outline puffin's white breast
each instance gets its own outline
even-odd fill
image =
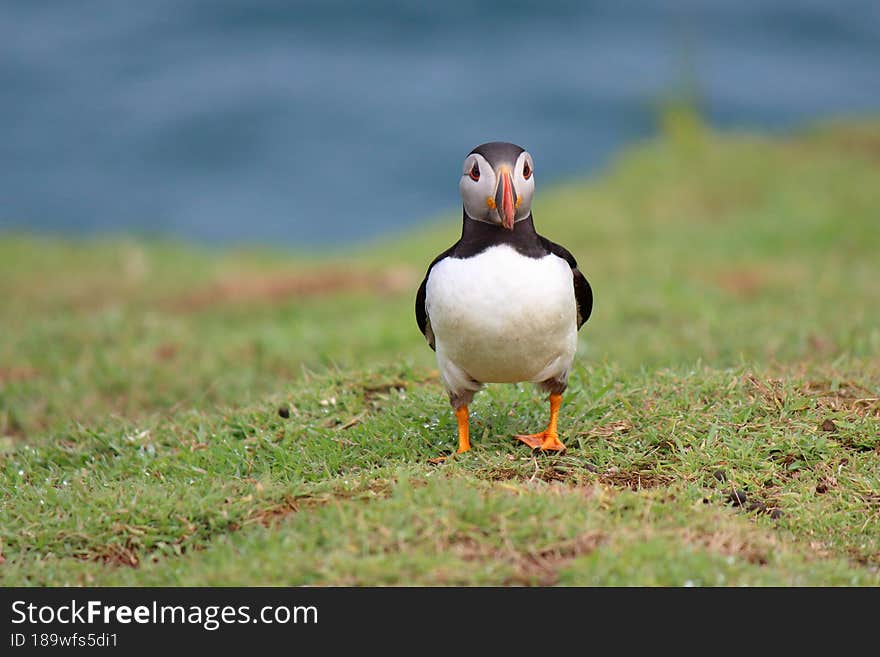
[[[566,261],[552,254],[539,258],[528,258],[507,245],[498,245],[467,259],[445,258],[432,267],[426,287],[426,308],[435,338],[438,364],[449,387],[454,388],[448,360],[478,382],[540,381],[566,374],[574,357],[577,340],[577,314],[571,269]]]

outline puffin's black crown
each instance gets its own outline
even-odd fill
[[[480,145],[473,149],[470,154],[481,154],[493,167],[496,163],[505,162],[514,163],[520,155],[525,149],[515,144],[506,142],[489,142]]]

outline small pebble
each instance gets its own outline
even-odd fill
[[[746,503],[747,499],[747,494],[743,491],[738,489],[731,493],[727,497],[727,502],[735,506],[742,506]]]
[[[290,416],[290,412],[288,407],[286,406],[282,406],[278,408],[278,415],[284,419],[288,419]]]

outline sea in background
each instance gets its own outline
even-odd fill
[[[540,184],[597,171],[622,146],[655,131],[658,103],[687,87],[712,125],[775,131],[831,115],[868,113],[880,110],[880,2],[791,0],[562,2],[398,2],[165,0],[49,2],[6,0],[0,3],[0,229],[83,235],[112,233],[156,235],[196,241],[325,245],[355,241],[410,227],[457,205],[461,161],[474,145],[489,140],[513,140],[532,151]]]

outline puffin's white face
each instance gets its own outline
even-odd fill
[[[514,162],[496,162],[492,164],[480,153],[471,153],[464,161],[463,172],[460,182],[460,191],[466,213],[473,219],[502,226],[512,230],[515,222],[529,217],[534,186],[534,172],[532,158],[528,152],[522,151]]]

